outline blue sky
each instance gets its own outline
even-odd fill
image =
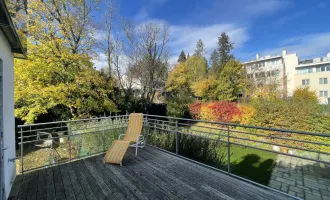
[[[204,42],[208,55],[216,48],[217,37],[223,32],[227,32],[231,39],[235,44],[234,56],[242,61],[246,61],[254,58],[256,53],[263,55],[268,54],[280,54],[283,47],[289,52],[296,52],[301,59],[321,56],[325,56],[330,49],[330,26],[329,22],[330,16],[330,1],[326,0],[228,0],[116,0],[120,7],[120,15],[131,19],[138,23],[142,23],[149,20],[158,20],[168,24],[171,31],[171,39],[169,45],[173,61],[178,56],[181,50],[191,54],[193,53],[197,40],[201,38]],[[96,14],[96,21],[100,20],[101,15]]]

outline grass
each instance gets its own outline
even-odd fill
[[[231,156],[230,158],[231,168],[231,172],[242,177],[255,181],[262,184],[268,185],[271,175],[273,167],[275,166],[277,153],[275,153],[259,150],[257,149],[244,147],[232,144],[230,148],[230,152]],[[205,123],[198,122],[191,127],[190,128],[191,133],[200,135],[200,132],[209,132],[215,134],[226,134],[226,132],[222,132],[218,130],[210,129],[211,128],[219,128],[217,126]],[[210,135],[209,137],[213,138],[217,138],[217,135]],[[227,148],[219,150],[222,151],[226,151],[227,153]],[[267,145],[264,145],[260,148],[267,148]],[[252,139],[259,140],[263,138],[254,138]],[[227,140],[226,135],[224,139],[223,137],[222,140]],[[239,140],[234,142],[241,143]],[[247,145],[253,145],[252,143]]]
[[[275,153],[249,148],[242,147],[238,146],[234,146],[232,145],[230,149],[231,151],[231,172],[237,175],[244,177],[262,184],[268,185],[271,176],[272,170],[275,165],[276,161],[276,155]]]

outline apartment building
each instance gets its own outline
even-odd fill
[[[257,59],[242,63],[247,72],[247,77],[256,81],[258,85],[262,86],[268,84],[277,85],[277,89],[282,90],[285,96],[289,95],[290,96],[295,88],[294,83],[295,68],[294,66],[298,65],[298,58],[296,53],[288,54],[286,50],[283,50],[281,55],[269,55],[262,57],[257,53],[256,58]]]
[[[286,96],[292,96],[294,89],[301,87],[309,86],[311,90],[316,91],[319,98],[320,103],[330,105],[330,57],[330,52],[324,57],[300,61],[296,53],[288,54],[286,50],[282,50],[282,55],[273,56],[269,55],[262,57],[258,54],[256,55],[256,59],[251,61],[245,62],[243,64],[247,72],[247,77],[256,81],[261,85],[271,84],[278,85],[278,89],[282,90]]]
[[[324,104],[328,104],[330,105],[330,69],[330,52],[328,53],[327,53],[326,57],[317,58],[301,61],[299,63],[296,67],[296,73],[294,77],[295,83],[295,87],[308,86],[309,86],[311,90],[315,90],[318,94],[320,103]]]

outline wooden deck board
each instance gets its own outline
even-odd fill
[[[39,169],[38,178],[38,189],[37,198],[38,200],[47,199],[47,190],[46,185],[47,187],[47,181],[46,170],[44,169],[40,170]]]
[[[46,174],[46,182],[47,180],[46,185],[47,183],[46,188],[46,195],[48,200],[56,199],[55,198],[55,190],[54,181],[53,168],[47,168],[46,170],[45,168]]]
[[[68,200],[75,199],[79,200],[92,199],[194,199],[225,199],[229,200],[240,199],[252,200],[257,199],[274,199],[282,200],[290,198],[279,193],[267,190],[239,180],[219,172],[156,149],[151,147],[147,147],[143,149],[139,149],[138,156],[134,155],[134,149],[130,147],[124,159],[122,167],[117,165],[108,165],[103,163],[103,154],[61,165],[27,173],[23,176],[18,176],[14,183],[10,196],[17,196],[21,199],[59,199]]]

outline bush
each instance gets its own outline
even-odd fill
[[[190,118],[189,105],[192,101],[192,99],[188,93],[186,92],[181,91],[181,92],[176,93],[169,97],[167,103],[167,112],[168,116],[183,118]]]
[[[200,119],[200,115],[201,109],[203,103],[201,102],[195,102],[189,105],[189,109],[190,113],[194,120],[195,119]]]
[[[210,109],[212,109],[214,117],[215,115],[215,120],[218,122],[233,122],[233,116],[238,115],[240,115],[240,111],[238,108],[237,104],[232,102],[214,102],[210,107]]]
[[[194,102],[196,103],[190,105],[190,111],[194,117],[195,119],[199,119],[216,122],[233,122],[234,115],[235,116],[239,116],[241,112],[238,108],[237,104],[232,102],[224,102],[218,101],[216,102],[208,103]]]
[[[253,117],[255,113],[255,109],[252,107],[248,105],[242,104],[244,105],[238,105],[238,108],[240,112],[239,114],[233,116],[233,120],[231,120],[235,123],[237,123],[245,125],[250,125]]]

